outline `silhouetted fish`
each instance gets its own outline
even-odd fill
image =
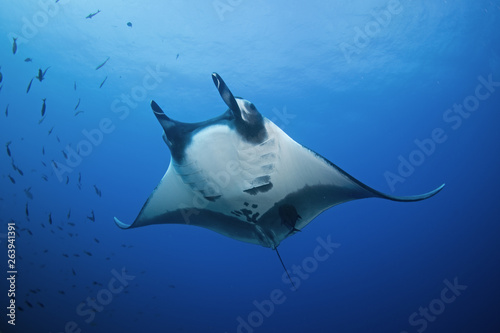
[[[76,273],[74,269],[72,267],[72,271],[73,275],[76,275]]]
[[[105,78],[101,83],[99,87],[100,88],[103,86],[106,81],[108,77],[107,75]]]
[[[127,22],[127,26],[130,27],[132,27],[132,23],[131,22]]]
[[[28,58],[30,57],[27,58],[23,61],[28,62],[32,62],[32,58]]]
[[[32,236],[33,235],[31,231],[32,230],[27,229],[28,234]]]
[[[49,224],[52,224],[52,218],[51,213],[49,213],[48,218]]]
[[[74,81],[74,89],[76,92],[77,86],[76,81]]]
[[[65,295],[65,292],[61,290],[59,290],[58,293],[62,295]]]
[[[33,196],[31,192],[31,187],[24,189],[24,191],[27,197],[32,200],[33,198]]]
[[[8,112],[9,104],[7,104],[5,111],[5,116],[8,117]]]
[[[66,176],[66,180],[65,184],[67,185],[69,182],[69,176]]]
[[[102,193],[100,189],[95,185],[93,185],[96,193],[100,198],[102,194]]]
[[[68,222],[68,225],[73,226],[75,226],[75,223],[71,222]]]
[[[31,303],[26,300],[25,302],[31,309],[33,307]]]
[[[73,115],[76,116],[79,114],[85,112],[81,110],[79,111],[78,111]]]
[[[97,70],[101,68],[107,63],[110,58],[109,56],[105,61],[96,67],[96,71]]]
[[[92,256],[92,253],[89,252],[84,250],[83,252],[89,256]]]
[[[13,160],[12,162],[12,166],[15,171],[16,171],[22,176],[24,175],[23,171],[18,167],[14,164]]]
[[[11,157],[11,152],[9,148],[9,147],[12,142],[13,141],[8,141],[6,144],[6,148],[8,156]]]
[[[75,106],[74,110],[76,110],[80,104],[81,99],[79,97],[77,105]]]
[[[48,134],[49,136],[51,134],[54,128],[55,127],[51,127],[51,129],[49,129]]]
[[[42,150],[42,154],[45,155],[45,150],[43,145]]]
[[[65,159],[68,159],[68,155],[67,154],[63,149],[62,153]]]
[[[68,255],[63,253],[62,255],[67,258],[69,258],[69,256]]]
[[[42,99],[43,103],[41,111],[41,116],[43,117],[45,115],[46,109],[46,98],[44,98]]]
[[[99,13],[100,13],[100,10],[97,11],[97,12],[89,14],[90,15],[86,16],[86,19],[90,19],[92,18]]]
[[[70,208],[67,215],[67,219],[69,219],[71,215],[71,210]]]
[[[87,216],[87,220],[88,219],[93,222],[95,222],[95,217],[93,209],[91,212],[91,216]]]
[[[28,93],[29,92],[34,78],[32,78],[29,83],[27,88],[26,93]]]
[[[43,308],[45,307],[43,303],[39,302],[37,302],[38,305]]]
[[[94,238],[94,240],[96,243],[100,243],[100,241],[96,238]]]
[[[17,38],[13,37],[13,43],[12,50],[13,54],[16,54],[17,50]]]
[[[12,178],[9,174],[8,176],[9,180],[14,184],[16,183],[14,178]]]
[[[47,67],[43,72],[42,69],[39,69],[38,71],[38,75],[36,77],[41,83],[45,77],[45,75],[47,71],[50,67],[51,66]]]
[[[28,221],[30,220],[29,217],[29,212],[28,203],[27,201],[25,208],[25,214]]]

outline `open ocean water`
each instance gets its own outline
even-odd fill
[[[419,1],[404,0],[336,1],[140,1],[0,0],[0,193],[1,309],[0,332],[220,332],[256,333],[275,332],[429,332],[500,332],[500,195],[500,1],[479,0]],[[131,223],[169,166],[170,153],[161,137],[163,132],[149,105],[153,98],[172,119],[197,123],[217,116],[227,109],[211,79],[212,71],[220,74],[234,94],[252,101],[260,112],[302,145],[311,148],[369,186],[392,195],[422,194],[446,183],[445,189],[430,199],[410,204],[370,198],[339,205],[321,214],[301,232],[283,241],[279,250],[297,289],[293,289],[274,251],[268,248],[240,242],[203,228],[169,223],[123,231],[114,224],[114,216]],[[8,233],[9,223],[15,231],[12,238]]]

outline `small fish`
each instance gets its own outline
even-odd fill
[[[41,116],[44,117],[46,110],[46,98],[44,98],[42,99],[43,103],[41,111]]]
[[[51,66],[47,67],[43,72],[41,68],[39,68],[38,73],[38,75],[36,77],[41,83],[44,79],[47,71],[50,67]]]
[[[37,303],[40,307],[45,308],[44,304],[40,302],[37,302]]]
[[[19,167],[13,163],[12,164],[12,165],[19,175],[24,176],[24,174],[23,170],[19,169]]]
[[[59,168],[57,162],[53,160],[51,160],[52,163],[55,168],[58,169]]]
[[[41,162],[44,167],[47,167],[46,163],[42,161]]]
[[[96,15],[101,12],[100,11],[99,9],[97,12],[89,14],[90,15],[86,16],[86,19],[91,19]]]
[[[28,221],[30,220],[29,217],[29,210],[28,203],[27,201],[25,208],[25,214]]]
[[[13,37],[13,45],[12,50],[13,54],[16,54],[17,50],[17,38]]]
[[[42,154],[45,155],[45,150],[43,145],[42,150]]]
[[[67,185],[69,182],[69,175],[68,177],[67,175],[65,184]]]
[[[14,178],[12,178],[9,174],[8,176],[9,180],[13,183],[11,184],[15,184],[16,183]]]
[[[176,61],[179,57],[179,52],[176,56]]]
[[[63,149],[62,153],[65,159],[68,159],[68,155],[67,154]]]
[[[59,290],[58,293],[62,295],[65,295],[65,292],[61,290]]]
[[[45,117],[42,117],[38,122],[38,124],[41,124],[45,119]]]
[[[49,224],[52,224],[53,220],[52,222],[52,218],[51,213],[49,213],[48,218]]]
[[[73,254],[74,257],[80,257],[80,255],[78,254]]]
[[[31,187],[24,189],[24,192],[28,198],[28,199],[32,200],[33,198],[33,194],[31,192]]]
[[[32,236],[33,235],[31,231],[28,229],[27,230],[28,234]]]
[[[60,138],[56,135],[56,139],[58,142],[59,144],[61,142]]]
[[[71,210],[70,208],[67,215],[67,219],[70,219],[71,214]]]
[[[25,310],[20,306],[17,306],[17,309],[21,311],[21,312]]]
[[[68,255],[63,253],[62,255],[67,258],[69,258],[69,256]]]
[[[96,193],[100,198],[102,194],[100,189],[95,185],[93,185]]]
[[[9,104],[7,104],[5,112],[5,116],[8,117],[8,112]]]
[[[75,223],[71,222],[68,222],[68,225],[73,226],[75,226]]]
[[[25,302],[31,309],[33,307],[31,303],[26,300]]]
[[[48,176],[44,174],[40,177],[45,181],[48,181]]]
[[[94,238],[94,240],[96,243],[100,243],[100,241],[96,238]]]
[[[79,97],[77,105],[75,106],[74,110],[76,110],[80,104],[80,100],[81,101]]]
[[[79,172],[78,179],[78,183],[81,184],[81,178],[82,180],[81,173],[82,172]]]
[[[76,92],[77,86],[76,81],[74,81],[74,89]]]
[[[92,253],[89,252],[84,250],[83,252],[89,256],[92,256]]]
[[[85,112],[81,110],[79,111],[78,111],[73,115],[76,116],[79,114]]]
[[[49,128],[48,135],[51,135],[52,131],[53,131],[54,127],[50,127],[52,128],[50,130]]]
[[[127,22],[127,26],[130,27],[132,27],[132,23],[131,22]]]
[[[110,58],[108,55],[108,58],[102,63],[96,67],[96,71],[97,70],[101,68],[107,63]]]
[[[10,158],[11,156],[11,152],[9,148],[9,147],[12,142],[13,141],[8,141],[6,144],[7,153]]]
[[[57,226],[57,228],[61,231],[63,231],[63,228],[61,226]]]
[[[72,272],[75,277],[76,275],[76,273],[74,269],[72,267]]]
[[[32,78],[29,83],[27,88],[26,93],[29,93],[32,83],[34,78]]]
[[[27,58],[23,61],[28,62],[32,62],[32,58],[28,58],[30,57]]]
[[[91,212],[91,216],[87,216],[87,220],[88,219],[93,222],[95,222],[95,217],[93,209]]]
[[[170,284],[169,287],[170,288],[176,288],[175,285]]]
[[[105,78],[101,83],[99,87],[100,88],[103,86],[106,81],[108,77],[107,75]]]

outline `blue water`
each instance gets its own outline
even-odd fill
[[[499,210],[498,199],[500,156],[500,1],[441,1],[379,0],[339,2],[239,1],[96,1],[42,0],[36,1],[2,1],[0,8],[0,86],[0,240],[2,244],[1,332],[500,332]],[[252,101],[259,111],[300,143],[316,151],[368,185],[392,195],[420,194],[447,183],[436,197],[413,204],[374,199],[355,201],[334,207],[319,216],[301,232],[285,240],[278,249],[298,287],[294,292],[272,250],[234,240],[205,229],[182,225],[160,225],[121,231],[113,222],[114,215],[131,222],[166,170],[171,156],[161,137],[162,131],[148,104],[154,98],[170,117],[187,122],[202,121],[219,115],[227,109],[212,83],[211,72],[219,72],[235,95]],[[14,222],[18,233],[15,239],[15,326],[8,323],[7,225]],[[314,257],[322,241],[336,244],[320,257]],[[27,85],[40,69],[47,71],[42,82],[34,78],[28,94]],[[42,123],[41,111],[44,97],[47,108]],[[13,55],[13,37],[17,38],[17,51]]]

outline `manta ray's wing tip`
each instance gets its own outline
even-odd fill
[[[379,192],[381,194],[382,194],[382,198],[384,198],[395,201],[408,202],[418,201],[427,199],[435,195],[441,191],[444,188],[445,184],[443,183],[442,185],[431,191],[420,195],[408,196],[403,197],[399,196],[395,196],[387,195],[383,194]]]
[[[114,217],[114,220],[117,226],[123,229],[128,229],[131,225],[121,222],[118,218]]]

